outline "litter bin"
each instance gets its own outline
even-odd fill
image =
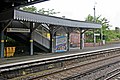
[[[15,50],[16,47],[5,47],[4,54],[5,57],[10,57],[14,56]]]
[[[103,45],[105,45],[105,40],[103,40]]]

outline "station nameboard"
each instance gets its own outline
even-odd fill
[[[100,34],[93,34],[96,36],[100,36]]]
[[[30,29],[20,28],[7,28],[7,32],[30,32]]]

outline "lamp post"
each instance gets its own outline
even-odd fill
[[[94,22],[96,22],[96,18],[95,14],[96,10],[95,12],[95,5],[93,9],[94,11]]]
[[[94,12],[94,23],[96,23],[96,13],[95,4],[97,4],[96,1],[93,8]],[[96,41],[95,30],[93,28],[93,36],[94,40],[93,38],[94,42],[94,47],[96,43]]]

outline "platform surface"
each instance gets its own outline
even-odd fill
[[[13,57],[0,59],[0,66],[10,64],[22,62],[33,60],[41,59],[45,59],[49,58],[62,56],[67,55],[81,53],[93,51],[104,49],[118,47],[120,47],[120,43],[118,44],[119,43],[115,44],[108,44],[103,46],[89,47],[85,47],[84,49],[74,48],[70,48],[70,51],[61,53],[37,53],[37,55],[27,56],[25,56]]]

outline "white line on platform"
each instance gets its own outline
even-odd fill
[[[45,61],[46,59],[46,61],[51,59],[64,58],[66,57],[79,55],[92,53],[96,52],[103,51],[111,49],[115,49],[120,48],[120,47],[112,47],[114,48],[109,48],[97,50],[90,51],[78,53],[70,54],[68,54],[60,56],[52,57],[39,59],[26,61],[18,62],[7,64],[0,65],[0,68],[10,66],[19,65],[23,64],[36,62],[39,61]]]

